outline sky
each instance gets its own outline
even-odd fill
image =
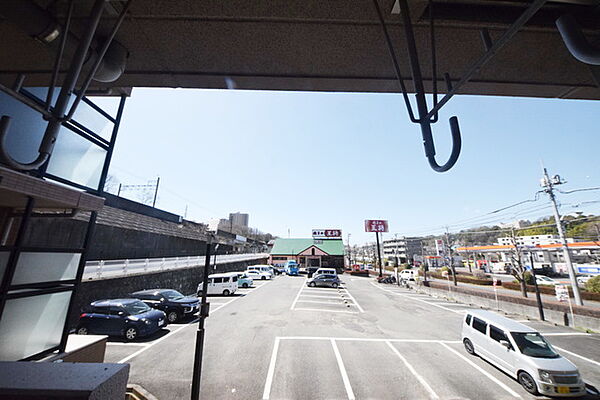
[[[447,225],[450,232],[474,226],[523,219],[533,220],[551,213],[547,196],[539,195],[537,200],[496,214],[486,215],[492,211],[534,197],[539,189],[542,162],[551,175],[558,174],[568,182],[560,187],[565,190],[600,186],[600,108],[598,102],[589,101],[478,96],[455,96],[442,110],[439,121],[433,128],[439,163],[444,163],[448,156],[450,143],[449,116],[458,115],[462,134],[462,153],[455,167],[446,173],[437,173],[430,169],[424,154],[419,126],[410,122],[401,95],[395,94],[339,93],[136,88],[127,102],[109,173],[121,184],[143,184],[160,177],[157,207],[181,215],[198,222],[227,217],[230,212],[250,213],[250,226],[283,237],[310,237],[312,229],[342,229],[344,240],[356,244],[374,241],[374,234],[364,232],[364,219],[386,219],[391,231],[383,236],[440,234]],[[558,195],[562,212],[600,213],[600,190]],[[136,192],[124,192],[123,196],[135,199]],[[95,99],[103,107],[111,100]]]

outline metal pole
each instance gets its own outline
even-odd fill
[[[191,400],[199,400],[200,394],[201,373],[203,353],[205,330],[204,326],[205,320],[209,315],[209,309],[210,305],[207,301],[208,279],[210,267],[211,236],[208,236],[206,244],[205,266],[204,269],[202,286],[201,307],[199,315],[198,328],[196,334],[196,340],[194,360],[192,381],[191,396]]]
[[[120,182],[119,184],[117,196],[118,197],[120,196],[121,188],[122,188],[122,184]]]
[[[379,277],[382,277],[383,275],[382,271],[381,254],[380,249],[379,232],[376,232],[377,250],[377,257],[379,265]]]
[[[152,207],[154,208],[156,203],[158,190],[159,187],[160,177],[157,177],[156,185],[155,190],[153,202]]]
[[[545,321],[545,319],[542,302],[540,293],[539,288],[537,282],[534,265],[533,254],[534,253],[530,251],[529,256],[531,265],[535,291],[537,305],[541,321]]]
[[[560,215],[558,209],[555,196],[553,190],[553,184],[548,175],[546,168],[544,168],[544,185],[552,203],[555,221],[561,242],[563,246],[563,251],[566,264],[576,304],[581,306],[583,304],[575,274],[570,255],[570,253],[563,229]]]

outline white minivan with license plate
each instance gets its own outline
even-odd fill
[[[210,295],[221,294],[226,296],[234,294],[238,288],[238,278],[237,274],[225,273],[221,273],[219,274],[213,274],[208,276],[208,287],[207,294]],[[201,281],[197,288],[197,295],[200,297],[202,293],[203,285]]]
[[[568,360],[557,353],[541,334],[535,330],[525,325],[492,312],[481,310],[468,310],[463,321],[462,332],[462,338],[466,351],[470,354],[479,356],[514,378],[529,392],[535,395],[540,393],[549,396],[556,397],[560,396],[573,397],[585,395],[586,387],[576,366]]]

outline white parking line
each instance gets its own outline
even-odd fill
[[[304,288],[304,281],[301,285],[296,297],[293,302],[290,308],[290,310],[294,310],[294,308],[298,299],[300,296]]]
[[[347,313],[357,314],[360,313],[356,311],[336,310],[327,309],[311,308],[299,308],[297,307],[293,309],[295,310],[306,311],[313,311],[328,312]]]
[[[275,340],[273,349],[266,379],[265,386],[263,393],[263,400],[269,400],[270,394],[274,373],[277,356],[280,341],[280,337],[276,337]]]
[[[580,355],[567,350],[557,346],[553,345],[553,347],[563,352],[573,356],[577,357],[595,365],[600,366],[600,362],[596,361]]]
[[[511,395],[517,398],[521,398],[519,395],[503,383],[474,363],[466,357],[446,344],[441,342],[441,345],[462,359],[498,385],[506,391]]]
[[[351,292],[347,291],[347,294],[357,307],[359,310],[359,311],[364,313],[364,310],[359,304],[356,300],[350,293]]]
[[[311,295],[301,294],[300,298],[301,297],[317,298],[334,299],[338,299],[341,297],[337,296],[329,296]]]
[[[311,303],[320,304],[339,305],[347,305],[340,301],[328,301],[308,300],[303,300],[301,299],[297,302],[304,303]],[[355,306],[355,304],[349,303],[347,303],[348,305]]]
[[[174,334],[178,332],[187,327],[192,326],[198,321],[198,317],[185,325],[179,327],[175,330],[170,332],[164,336],[151,343],[139,350],[117,362],[118,363],[124,363],[130,360],[164,340]],[[213,313],[225,306],[241,298],[246,296],[239,296],[225,303],[221,304],[209,312]]]
[[[388,346],[402,361],[409,370],[417,379],[421,384],[429,393],[432,399],[439,399],[439,396],[435,392],[424,379],[421,375],[419,375],[416,371],[400,353],[397,349],[389,340],[385,342]]]
[[[399,296],[411,299],[412,300],[422,302],[454,313],[462,314],[466,311],[460,311],[451,309],[428,301],[422,300],[413,296],[411,296],[399,293],[396,292],[388,289],[383,288],[379,286],[373,282],[370,282],[372,285],[382,290],[393,294]]]
[[[332,337],[330,340],[338,365],[347,394],[349,400],[354,400],[355,398],[352,388],[350,384],[348,376],[342,359],[339,350],[335,341]]]
[[[439,343],[456,344],[463,343],[459,340],[446,340],[424,339],[398,339],[376,338],[363,338],[341,337],[331,337],[309,336],[285,336],[283,337],[278,337],[278,339],[283,340],[329,340],[333,339],[337,341],[348,341],[371,342],[390,342],[413,343]]]

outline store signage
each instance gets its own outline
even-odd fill
[[[388,221],[386,220],[365,220],[365,232],[388,232]]]
[[[600,274],[600,267],[590,266],[577,266],[578,272],[584,274]]]
[[[312,232],[312,236],[314,239],[333,238],[341,238],[342,234],[342,231],[338,229],[313,229]]]
[[[239,235],[236,234],[235,241],[240,242],[246,242],[247,240],[247,238],[243,236]]]

